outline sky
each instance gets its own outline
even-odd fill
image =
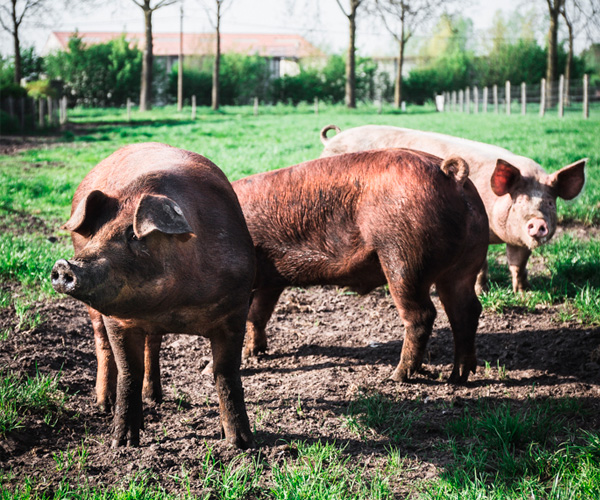
[[[222,18],[222,33],[295,33],[303,35],[310,41],[329,53],[341,53],[346,49],[348,41],[348,22],[335,0],[230,0]],[[43,28],[32,21],[23,26],[21,40],[24,47],[33,46],[40,52],[51,31],[117,31],[144,32],[143,12],[131,0],[102,1],[99,6],[78,12],[66,10],[46,18]],[[508,15],[524,5],[524,0],[471,0],[469,7],[464,9],[460,14],[473,20],[475,32],[483,37],[492,24],[495,13],[499,10]],[[374,22],[366,23],[358,19],[357,46],[359,55],[394,55],[397,47],[383,26]],[[214,30],[201,0],[183,0],[184,17],[183,32],[209,32]],[[178,32],[180,23],[180,3],[159,9],[153,15],[153,28],[155,32]],[[13,52],[11,38],[4,31],[0,36],[0,54],[7,55]],[[206,4],[212,5],[212,0],[204,0]],[[52,4],[59,0],[50,0]],[[429,33],[421,33],[426,37]]]

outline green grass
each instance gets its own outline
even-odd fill
[[[559,399],[555,400],[530,401],[520,409],[511,408],[507,403],[494,404],[483,401],[475,408],[465,410],[462,416],[447,424],[447,446],[454,458],[446,468],[440,479],[425,486],[425,498],[446,499],[480,498],[493,499],[540,498],[556,499],[597,498],[600,494],[600,434],[574,430],[568,421],[576,417],[580,409],[575,401]]]
[[[485,308],[501,313],[510,308],[523,308],[530,312],[540,305],[561,304],[560,317],[566,321],[578,321],[585,324],[596,325],[600,324],[600,240],[594,239],[584,241],[565,235],[534,251],[534,257],[542,259],[545,268],[541,272],[530,274],[532,290],[524,294],[513,294],[507,265],[498,261],[504,253],[504,248],[500,246],[491,247],[488,258],[490,281],[490,291],[479,298]]]
[[[58,387],[60,375],[52,377],[38,373],[33,377],[19,375],[9,370],[0,370],[0,436],[5,435],[21,427],[25,415],[33,413],[41,415],[46,423],[50,425],[62,411],[67,397]]]

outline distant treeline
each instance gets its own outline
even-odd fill
[[[23,67],[25,77],[30,80],[49,79],[52,83],[47,90],[59,96],[66,95],[70,105],[99,106],[122,106],[130,99],[135,102],[139,97],[141,75],[142,53],[138,48],[130,47],[124,36],[103,44],[87,45],[75,36],[69,40],[68,49],[39,58],[31,48],[23,52]],[[516,83],[538,83],[545,76],[546,50],[534,40],[519,40],[513,43],[502,44],[485,55],[476,55],[464,49],[446,49],[412,70],[403,82],[403,99],[414,104],[432,99],[437,92],[457,90],[473,85],[486,86],[503,83],[507,80]],[[344,101],[345,65],[343,56],[333,55],[319,63],[301,64],[299,73],[294,76],[273,76],[267,60],[257,55],[244,55],[227,53],[222,55],[220,98],[222,105],[248,104],[256,97],[267,103],[286,103],[311,102],[316,98],[324,102],[336,103]],[[382,71],[375,59],[359,57],[357,61],[357,100],[370,101],[379,98],[392,101],[394,76]],[[208,57],[188,59],[184,62],[183,85],[184,99],[188,102],[194,94],[199,105],[210,105],[213,58]],[[168,74],[158,58],[154,61],[154,101],[158,103],[175,102],[177,94],[177,63]],[[12,84],[13,67],[10,58],[0,58],[0,94],[18,97],[28,91]],[[572,79],[581,78],[585,72],[593,72],[592,78],[598,78],[598,68],[587,66],[585,56],[573,57]],[[566,52],[561,47],[559,51],[558,68],[565,67]],[[34,93],[45,87],[33,83]]]

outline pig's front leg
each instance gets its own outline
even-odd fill
[[[213,373],[219,401],[221,424],[225,439],[230,443],[245,450],[255,445],[249,422],[244,401],[244,396],[240,373],[241,358],[244,334],[244,319],[242,319],[230,330],[223,330],[215,333],[210,337],[213,359]],[[234,321],[229,320],[230,327]]]
[[[115,402],[117,374],[117,369],[105,326],[102,314],[89,306],[88,311],[90,316],[94,333],[95,347],[97,362],[96,393],[97,405],[102,412],[110,412]]]
[[[104,318],[110,342],[115,358],[118,371],[116,400],[113,425],[113,437],[111,445],[113,448],[124,445],[139,446],[139,431],[143,426],[142,401],[142,387],[144,375],[144,357],[145,333],[139,329],[125,327],[115,321]]]
[[[531,253],[531,251],[526,247],[516,246],[507,244],[506,249],[508,263],[511,276],[513,289],[514,293],[523,292],[529,289],[530,285],[527,276],[527,271],[526,266]]]

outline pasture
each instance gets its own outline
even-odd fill
[[[439,114],[428,108],[411,108],[403,115],[386,108],[381,115],[371,108],[322,107],[317,116],[309,106],[275,106],[253,114],[252,108],[225,108],[217,114],[202,108],[193,122],[188,110],[158,109],[126,122],[124,110],[74,110],[69,127],[60,133],[26,138],[2,138],[0,149],[0,498],[365,498],[592,498],[600,496],[600,145],[598,109],[589,121],[576,117]],[[423,372],[404,385],[388,380],[400,354],[404,329],[385,287],[363,297],[332,287],[286,290],[268,327],[269,353],[243,362],[243,380],[249,416],[259,448],[242,453],[220,441],[217,400],[211,376],[201,373],[209,361],[209,344],[202,338],[168,335],[161,354],[165,402],[146,409],[140,448],[111,450],[108,446],[110,418],[94,408],[95,360],[92,329],[83,305],[53,293],[48,276],[55,259],[73,256],[68,234],[59,227],[69,218],[71,195],[88,170],[119,147],[134,142],[157,141],[198,152],[215,162],[231,180],[318,157],[322,149],[318,131],[331,122],[344,129],[372,122],[435,131],[493,143],[534,159],[550,172],[587,156],[585,191],[572,202],[557,201],[560,229],[549,244],[535,251],[529,266],[532,291],[514,296],[502,245],[489,248],[491,290],[480,298],[484,306],[477,337],[478,371],[463,387],[444,383],[452,368],[452,333],[440,305]]]

